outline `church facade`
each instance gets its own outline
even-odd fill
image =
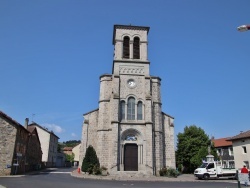
[[[112,74],[100,75],[100,87],[99,108],[90,112],[84,114],[84,120],[82,128],[82,137],[79,166],[81,166],[87,147],[91,144],[96,151],[101,166],[107,167],[110,174],[129,173],[129,170],[139,174],[152,175],[158,175],[161,168],[166,167],[170,167],[175,168],[174,131],[174,118],[162,111],[161,94],[161,78],[150,75],[150,63],[148,59],[148,50],[147,52],[149,27],[134,26],[128,25],[114,25],[113,36],[114,54]]]

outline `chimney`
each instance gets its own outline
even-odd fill
[[[27,129],[28,128],[29,118],[25,118],[25,122],[24,127]]]

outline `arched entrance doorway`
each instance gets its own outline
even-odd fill
[[[144,169],[144,153],[143,140],[144,140],[142,135],[140,131],[134,128],[129,128],[124,130],[121,134],[120,151],[120,171],[140,171]]]
[[[138,171],[138,145],[136,144],[125,144],[124,149],[124,171]]]

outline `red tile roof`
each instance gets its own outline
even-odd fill
[[[214,139],[211,141],[215,144],[214,145],[215,148],[220,147],[232,146],[232,141],[228,141],[229,138],[221,138],[219,139]]]
[[[245,132],[242,132],[239,134],[228,139],[228,140],[232,141],[233,140],[237,140],[241,139],[250,138],[250,130],[249,130]]]
[[[65,147],[64,146],[63,151],[72,151],[73,147]]]

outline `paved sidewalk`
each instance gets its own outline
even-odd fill
[[[182,174],[177,177],[178,178],[162,177],[163,176],[158,177],[154,176],[146,177],[118,177],[110,175],[108,176],[95,175],[91,175],[80,173],[77,172],[77,170],[73,170],[75,171],[72,171],[71,176],[73,176],[79,178],[93,179],[104,180],[109,180],[128,181],[168,181],[181,182],[185,182],[189,181],[189,182],[208,181],[214,181],[219,182],[217,181],[224,182],[236,182],[236,180],[223,179],[217,180],[219,179],[209,180],[199,180],[192,174]]]

